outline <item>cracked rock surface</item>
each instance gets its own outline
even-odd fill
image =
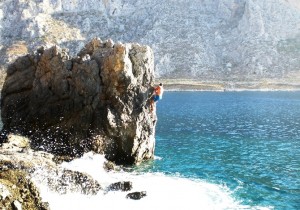
[[[115,43],[111,40],[103,42],[98,38],[94,38],[79,52],[77,57],[71,58],[68,54],[68,50],[55,46],[45,49],[40,47],[36,52],[19,58],[8,67],[6,79],[2,91],[1,112],[3,124],[2,134],[16,133],[27,136],[32,139],[30,147],[61,155],[78,156],[84,152],[92,150],[101,153],[105,153],[108,159],[123,164],[135,164],[147,159],[153,158],[154,153],[156,116],[155,112],[150,112],[149,105],[154,83],[154,56],[150,47],[133,43],[125,44]]]

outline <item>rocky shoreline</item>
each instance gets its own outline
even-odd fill
[[[158,79],[157,80],[163,83],[166,91],[218,91],[222,92],[227,91],[300,91],[300,86],[298,82],[292,83],[287,83],[283,81],[263,81],[265,82],[257,81],[247,82],[243,81],[239,82],[217,81],[205,81],[185,79]]]
[[[35,151],[30,148],[30,139],[17,135],[9,135],[7,142],[2,144],[0,148],[0,209],[13,210],[20,210],[24,209],[33,210],[49,210],[51,209],[48,203],[42,200],[38,187],[36,186],[37,182],[41,183],[53,192],[60,194],[64,194],[77,192],[86,195],[95,195],[101,191],[106,193],[110,191],[120,191],[125,192],[124,196],[129,199],[139,200],[148,194],[144,191],[134,191],[133,183],[129,181],[122,181],[110,184],[108,187],[104,188],[93,178],[88,174],[76,171],[66,169],[61,166],[62,161],[52,154],[41,151]],[[102,165],[103,169],[108,171],[113,170],[121,170],[120,167],[109,161],[107,161]]]
[[[105,190],[97,181],[87,174],[62,168],[60,164],[64,161],[70,161],[89,152],[105,154],[107,161],[103,166],[106,170],[114,170],[118,168],[115,164],[126,165],[134,165],[154,157],[156,112],[150,110],[150,99],[152,95],[154,83],[154,62],[153,53],[150,47],[132,43],[115,43],[111,40],[102,41],[98,38],[94,38],[72,59],[68,54],[68,50],[55,46],[47,48],[41,47],[36,52],[20,57],[8,67],[7,74],[1,93],[1,119],[3,123],[0,139],[0,209],[14,210],[29,209],[49,210],[49,205],[42,201],[39,191],[32,180],[33,176],[39,174],[42,178],[41,182],[51,191],[61,194],[76,192],[89,195],[94,195],[101,191],[119,190],[129,192],[125,197],[131,199],[140,199],[148,194],[144,191],[138,192],[131,191],[132,183],[124,181],[112,184]]]
[[[14,209],[18,210],[25,209],[35,209],[48,210],[48,203],[43,203],[38,190],[35,185],[30,178],[32,173],[35,169],[35,167],[41,167],[54,168],[55,164],[52,160],[53,155],[48,154],[41,152],[35,152],[29,148],[29,140],[21,136],[9,135],[7,142],[2,144],[0,148],[0,205],[1,209]]]
[[[165,91],[217,91],[221,92],[228,91],[300,91],[300,84],[296,82],[293,83],[289,82],[282,82],[278,81],[268,82],[262,82],[258,81],[252,82],[244,82],[246,81],[238,82],[214,81],[190,80],[192,79],[165,79],[157,78],[156,80],[163,83]],[[0,92],[2,89],[4,81],[2,81],[2,86],[0,82]],[[0,76],[5,78],[6,74],[1,73],[3,74]]]
[[[88,174],[63,168],[60,164],[65,161],[70,161],[88,152],[106,154],[107,162],[102,166],[106,170],[117,170],[121,169],[115,164],[126,165],[138,164],[154,157],[155,141],[155,128],[157,120],[156,112],[150,110],[149,105],[155,83],[154,78],[154,58],[151,48],[134,43],[125,44],[121,43],[115,43],[111,40],[103,41],[96,37],[91,41],[78,53],[77,57],[70,58],[67,50],[54,46],[46,49],[42,47],[35,52],[19,58],[9,66],[4,84],[1,93],[1,116],[3,124],[0,141],[0,209],[14,210],[29,209],[50,210],[49,204],[43,200],[32,176],[42,173],[42,180],[37,180],[47,186],[49,190],[61,194],[77,192],[86,195],[95,195],[99,192],[119,191],[126,192],[126,198],[137,200],[147,196],[147,191],[132,191],[134,185],[129,181],[123,181],[112,183],[107,187],[101,186],[98,181]],[[217,82],[201,82],[194,80],[171,80],[157,79],[164,84],[166,90],[173,91],[226,91],[267,89],[276,90],[300,89],[300,84],[288,85],[281,83],[268,82],[264,83],[249,82],[245,83]]]

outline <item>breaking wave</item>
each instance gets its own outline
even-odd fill
[[[90,209],[103,209],[108,208],[112,210],[117,209],[162,209],[182,210],[187,208],[192,209],[273,209],[264,207],[252,207],[243,205],[232,196],[232,192],[226,186],[214,184],[200,179],[192,179],[181,177],[180,174],[167,175],[162,173],[143,172],[131,171],[106,171],[103,167],[104,162],[106,161],[103,155],[87,153],[82,157],[69,162],[65,162],[61,164],[62,168],[86,173],[93,177],[97,181],[99,182],[102,188],[96,195],[85,195],[77,192],[62,194],[50,190],[46,183],[40,180],[45,180],[45,176],[49,175],[41,169],[36,171],[33,175],[34,180],[40,190],[43,201],[48,202],[52,210],[71,209],[75,210]],[[121,181],[132,181],[133,187],[130,192],[141,191],[146,191],[147,196],[139,200],[133,200],[125,198],[128,192],[116,191],[106,191],[105,189],[112,183]]]

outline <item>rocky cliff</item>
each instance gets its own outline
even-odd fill
[[[29,0],[9,0],[0,2],[1,50],[2,64],[12,61],[15,55],[19,55],[38,46],[56,43],[61,46],[68,47],[73,54],[83,47],[85,40],[89,40],[97,35],[104,39],[111,38],[125,42],[137,42],[149,45],[153,49],[156,56],[155,68],[156,76],[164,78],[190,78],[208,81],[230,81],[234,82],[275,80],[284,83],[298,83],[300,78],[300,25],[300,7],[299,1],[293,0],[193,0],[186,1],[180,0],[168,0],[164,1],[152,0],[103,0],[99,1],[93,0],[88,1],[78,0],[41,0],[37,1]]]
[[[154,142],[156,119],[155,111],[151,112],[149,108],[149,98],[153,92],[154,78],[154,62],[153,53],[150,47],[137,44],[131,44],[113,43],[112,39],[104,42],[96,38],[90,42],[79,52],[77,57],[72,58],[68,55],[67,50],[54,46],[46,49],[40,48],[36,52],[19,58],[8,67],[6,79],[1,94],[1,113],[3,124],[2,134],[16,133],[24,135],[30,138],[32,147],[60,155],[76,156],[91,150],[106,154],[108,159],[121,163],[129,164],[138,163],[143,160],[152,158],[154,153]]]

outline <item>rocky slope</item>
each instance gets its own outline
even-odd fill
[[[143,160],[153,158],[154,153],[156,116],[155,111],[150,112],[150,98],[153,92],[154,80],[153,53],[150,47],[137,44],[126,44],[118,43],[114,44],[112,40],[104,42],[96,38],[90,42],[78,53],[78,57],[71,58],[65,50],[55,46],[47,49],[41,48],[34,53],[19,58],[9,66],[6,79],[1,94],[1,115],[3,123],[2,136],[11,133],[17,133],[27,136],[32,140],[31,146],[36,149],[45,150],[52,153],[61,155],[76,156],[80,155],[84,152],[92,150],[106,154],[108,159],[125,164],[139,163]]]
[[[9,0],[0,2],[1,48],[2,65],[13,60],[15,56],[25,53],[42,44],[51,44],[56,43],[70,48],[71,54],[78,51],[84,44],[85,40],[89,40],[96,35],[104,39],[110,38],[126,42],[137,42],[150,45],[156,56],[155,66],[156,76],[164,78],[190,78],[211,81],[229,81],[233,82],[252,81],[272,81],[284,83],[298,83],[300,78],[300,24],[300,7],[299,1],[293,0],[217,0],[213,1],[205,0],[169,0],[165,1],[149,0],[103,0],[99,1],[67,0],[42,0],[38,1],[28,0]]]
[[[30,148],[30,139],[17,135],[9,135],[6,143],[0,145],[0,210],[50,210],[50,204],[42,200],[40,190],[45,187],[49,191],[62,195],[72,193],[79,193],[91,196],[101,192],[105,194],[111,191],[118,191],[129,192],[126,197],[133,199],[140,199],[147,194],[143,191],[139,192],[132,191],[133,187],[133,183],[129,181],[122,181],[110,184],[104,188],[100,185],[99,181],[106,183],[106,180],[95,180],[91,175],[77,171],[66,169],[63,165],[62,159],[58,159],[58,157],[43,151],[35,151]],[[117,166],[107,160],[103,165],[99,164],[97,170],[121,170]]]
[[[54,168],[55,163],[52,161],[53,155],[48,154],[41,152],[33,152],[29,147],[29,143],[28,139],[18,136],[10,135],[6,144],[0,145],[0,209],[16,210],[26,209],[39,210],[45,210],[49,209],[47,203],[43,203],[38,190],[33,182],[32,182],[30,173],[33,172],[35,167],[42,167],[47,166],[47,168]]]

